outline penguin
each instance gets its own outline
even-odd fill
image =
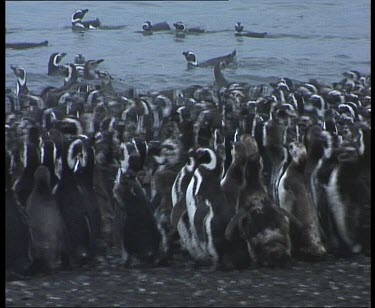
[[[46,39],[45,41],[37,43],[31,42],[24,42],[10,43],[6,43],[6,48],[14,49],[18,50],[25,49],[33,48],[42,47],[48,46],[48,42]]]
[[[22,96],[24,96],[30,94],[30,92],[27,86],[27,77],[26,70],[23,68],[16,66],[10,65],[12,66],[10,66],[17,78],[16,95],[17,99],[19,99],[20,100]]]
[[[370,254],[371,242],[370,230],[371,222],[370,208],[371,194],[370,190],[371,176],[369,172],[371,164],[371,130],[367,129],[359,129],[355,140],[351,143],[346,142],[341,145],[341,153],[337,156],[338,164],[332,172],[326,189],[330,208],[341,242],[337,254],[341,256],[345,256],[359,253],[363,251],[367,254]]]
[[[117,221],[117,225],[121,250],[121,257],[125,266],[130,266],[134,265],[135,260],[146,265],[154,264],[158,263],[159,245],[161,241],[161,237],[155,221],[148,201],[136,176],[137,171],[139,171],[139,155],[132,143],[122,143],[120,147],[121,153],[121,165],[118,171],[113,189],[113,193],[116,210]]]
[[[32,238],[30,228],[30,223],[25,208],[23,208],[17,204],[11,187],[11,175],[12,161],[11,154],[6,150],[5,157],[5,183],[6,185],[5,190],[6,196],[5,200],[6,204],[5,215],[6,213],[5,224],[5,245],[6,258],[5,262],[6,274],[6,279],[18,279],[31,274],[31,267],[34,259],[31,252]]]
[[[236,50],[233,50],[232,53],[228,54],[224,56],[213,58],[202,62],[198,62],[195,53],[194,53],[190,51],[186,51],[182,53],[184,55],[187,62],[188,69],[196,67],[212,67],[216,65],[218,63],[223,61],[226,65],[234,61],[236,54]]]
[[[84,65],[86,61],[85,57],[81,54],[77,54],[74,59],[74,64],[79,65]]]
[[[34,185],[31,193],[27,200],[26,211],[29,218],[33,241],[32,246],[32,252],[34,260],[33,267],[33,271],[51,272],[55,271],[61,264],[65,262],[64,257],[66,258],[67,249],[66,232],[64,222],[57,204],[52,194],[52,189],[50,181],[50,173],[47,167],[42,165],[35,170],[34,177]]]
[[[82,20],[85,16],[89,10],[87,9],[80,9],[75,11],[72,15],[71,19],[72,25],[72,30],[88,30],[97,29],[101,27],[101,23],[99,19],[97,18],[94,20],[86,20],[84,21]]]
[[[176,32],[176,36],[180,36],[185,34],[186,33],[191,33],[195,34],[204,33],[207,31],[205,29],[198,27],[187,27],[183,22],[179,21],[172,24],[175,28]]]
[[[42,141],[39,146],[40,150],[40,158],[41,164],[48,168],[48,169],[50,173],[50,177],[49,179],[51,187],[54,188],[57,183],[59,179],[56,174],[55,171],[55,165],[57,157],[57,148],[55,144],[52,140],[47,140]]]
[[[60,75],[65,75],[66,73],[66,67],[60,63],[62,60],[67,54],[65,53],[52,53],[49,59],[48,66],[48,74],[49,76]]]
[[[290,219],[293,216],[276,206],[272,198],[268,193],[264,181],[262,172],[263,166],[256,140],[251,135],[243,134],[240,139],[246,149],[246,163],[243,174],[245,183],[239,194],[238,204],[235,215],[233,215],[225,229],[225,238],[228,240],[239,237],[246,242],[245,250],[247,251],[250,262],[264,266],[278,266],[282,267],[291,265],[291,242],[289,233]]]
[[[226,66],[225,62],[221,62],[223,61],[220,62],[215,64],[214,69],[214,83],[217,87],[221,88],[222,87],[226,87],[229,85],[229,81],[225,78],[222,72],[222,68],[223,70]]]
[[[151,23],[151,21],[145,21],[142,25],[143,34],[151,34],[156,31],[165,31],[172,30],[167,22],[162,22],[154,24]]]
[[[99,64],[105,60],[103,59],[100,59],[96,60],[90,60],[86,61],[84,65],[83,76],[84,79],[89,80],[97,79],[98,78],[96,72],[95,72]]]
[[[244,177],[243,173],[246,162],[246,149],[243,143],[237,142],[235,141],[232,146],[232,161],[225,175],[221,180],[220,184],[222,191],[224,191],[226,195],[228,200],[232,203],[232,206],[237,207],[237,205],[239,194],[244,184]]]
[[[61,153],[56,162],[56,166],[57,174],[60,178],[56,186],[54,187],[53,194],[60,210],[67,230],[69,247],[67,264],[72,265],[76,264],[78,265],[87,263],[93,256],[94,242],[90,217],[84,198],[78,187],[78,183],[73,171],[77,171],[81,163],[79,158],[82,156],[82,140],[78,138],[74,139],[65,139]]]
[[[237,241],[228,241],[224,235],[226,226],[235,212],[235,208],[229,203],[224,192],[221,191],[220,186],[223,158],[223,149],[218,148],[216,152],[209,148],[197,148],[197,156],[201,163],[195,170],[186,192],[186,202],[187,210],[192,237],[191,242],[188,246],[190,255],[199,263],[210,263],[212,270],[223,268],[232,268],[243,264],[238,261],[238,253],[244,250],[244,246],[238,245]]]
[[[95,197],[94,184],[93,176],[94,178],[95,160],[95,150],[93,146],[93,141],[85,135],[79,136],[82,141],[82,149],[81,154],[82,154],[79,158],[80,163],[78,168],[74,171],[77,182],[77,187],[85,203],[89,217],[90,225],[92,236],[94,250],[95,252],[99,249],[98,241],[101,234],[101,215],[98,203]]]
[[[240,37],[247,37],[260,38],[264,38],[267,36],[267,32],[253,32],[249,31],[243,32],[244,28],[240,21],[235,24],[235,36]]]
[[[185,250],[187,250],[187,246],[191,239],[190,228],[189,222],[186,219],[187,215],[186,208],[186,191],[190,181],[197,166],[197,163],[195,157],[196,152],[194,148],[191,148],[188,153],[188,160],[185,165],[181,169],[177,175],[171,189],[172,209],[170,218],[171,226],[174,230],[178,230],[180,238],[180,247]]]
[[[32,191],[34,179],[33,175],[36,169],[40,163],[40,154],[38,145],[25,141],[23,145],[23,149],[21,153],[21,160],[23,163],[23,169],[22,173],[18,179],[14,183],[12,187],[17,204],[23,207],[27,206],[26,205],[27,199]]]
[[[307,159],[306,147],[301,142],[293,142],[289,144],[288,149],[292,159],[280,180],[278,187],[279,206],[295,216],[302,225],[302,229],[300,228],[296,230],[291,227],[292,251],[292,255],[297,256],[303,256],[304,259],[319,260],[326,254],[326,250],[322,242],[320,234],[318,215],[317,210],[310,195],[307,190],[306,185],[307,184],[304,178],[304,170]]]

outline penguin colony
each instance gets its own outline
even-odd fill
[[[52,53],[48,65],[48,75],[60,75],[64,81],[61,87],[46,87],[39,95],[28,91],[26,70],[17,66],[11,66],[17,80],[15,93],[9,89],[6,94],[6,266],[8,272],[20,276],[53,271],[89,263],[99,254],[106,254],[116,247],[125,266],[165,265],[178,252],[184,252],[200,266],[208,266],[213,269],[241,269],[251,265],[287,267],[294,259],[319,261],[330,255],[342,257],[360,253],[370,255],[371,247],[371,172],[371,78],[356,71],[347,71],[339,82],[326,84],[314,79],[304,82],[283,78],[269,85],[253,85],[227,81],[222,70],[235,59],[235,52],[204,62],[214,67],[214,85],[144,93],[131,88],[117,93],[112,87],[110,74],[96,69],[103,59],[86,61],[83,55],[77,55],[73,63],[60,64],[66,53]],[[79,10],[72,17],[73,26],[82,27],[82,19],[87,10]],[[197,62],[193,52],[183,52],[188,61]]]

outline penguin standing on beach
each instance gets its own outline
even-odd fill
[[[60,210],[56,201],[52,194],[52,189],[50,179],[50,173],[47,167],[43,166],[39,166],[34,173],[34,187],[27,201],[26,210],[29,218],[32,237],[33,239],[32,248],[32,252],[34,260],[33,266],[33,270],[46,272],[53,271],[59,267],[62,262],[66,262],[67,252],[67,248],[66,231],[63,219],[61,215]]]

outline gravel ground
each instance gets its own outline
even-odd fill
[[[6,306],[73,306],[77,307],[90,306],[149,306],[262,306],[308,306],[371,307],[371,257],[357,256],[350,259],[330,259],[317,263],[309,263],[297,261],[288,269],[254,268],[238,271],[209,271],[205,268],[195,269],[187,257],[178,256],[167,267],[149,268],[124,268],[120,265],[118,256],[97,257],[94,264],[82,268],[63,271],[50,275],[42,275],[23,280],[6,281]]]

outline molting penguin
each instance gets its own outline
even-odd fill
[[[214,65],[214,83],[217,87],[221,88],[222,87],[226,87],[230,84],[229,83],[222,73],[222,68],[223,70],[226,66],[225,62],[222,61]]]
[[[235,24],[235,36],[242,37],[247,37],[260,38],[264,38],[267,36],[267,32],[253,32],[249,31],[243,32],[244,28],[240,21]]]
[[[73,13],[71,20],[72,24],[72,29],[75,30],[96,29],[101,27],[101,23],[99,19],[97,18],[94,20],[88,20],[84,21],[82,20],[86,14],[89,10],[87,9],[82,9],[84,10],[79,9]]]
[[[33,240],[32,247],[32,252],[34,259],[33,270],[47,271],[47,272],[55,270],[59,266],[61,261],[64,261],[63,255],[67,253],[67,249],[66,232],[64,222],[57,204],[52,194],[52,189],[50,181],[50,174],[48,168],[44,166],[39,166],[34,173],[34,187],[27,201],[26,211],[28,213]]]
[[[65,53],[52,53],[49,59],[48,68],[48,74],[49,76],[58,75],[65,75],[66,73],[66,69],[65,65],[61,65],[60,63],[65,56],[68,55]]]
[[[291,258],[291,243],[289,233],[289,229],[290,221],[293,217],[275,205],[272,199],[268,194],[264,182],[262,171],[263,167],[257,144],[254,138],[247,134],[241,136],[241,142],[246,146],[246,164],[244,172],[244,184],[239,196],[236,214],[232,217],[225,230],[225,237],[229,240],[238,237],[242,238],[247,244],[247,250],[251,261],[261,265],[278,266],[285,266],[290,264]]]
[[[301,254],[305,257],[316,259],[322,257],[326,252],[325,248],[322,243],[320,237],[318,215],[310,195],[307,190],[304,178],[304,169],[307,157],[306,150],[303,144],[296,142],[292,142],[289,146],[289,151],[292,159],[280,181],[278,186],[279,206],[295,216],[302,225],[302,228],[295,229],[291,228],[292,248],[292,254],[295,255]]]
[[[188,68],[199,67],[212,67],[216,65],[218,63],[223,61],[227,64],[228,64],[234,61],[236,54],[236,50],[233,51],[233,52],[224,56],[214,58],[198,63],[196,55],[192,52],[190,51],[186,51],[182,53],[184,55],[187,62]]]

